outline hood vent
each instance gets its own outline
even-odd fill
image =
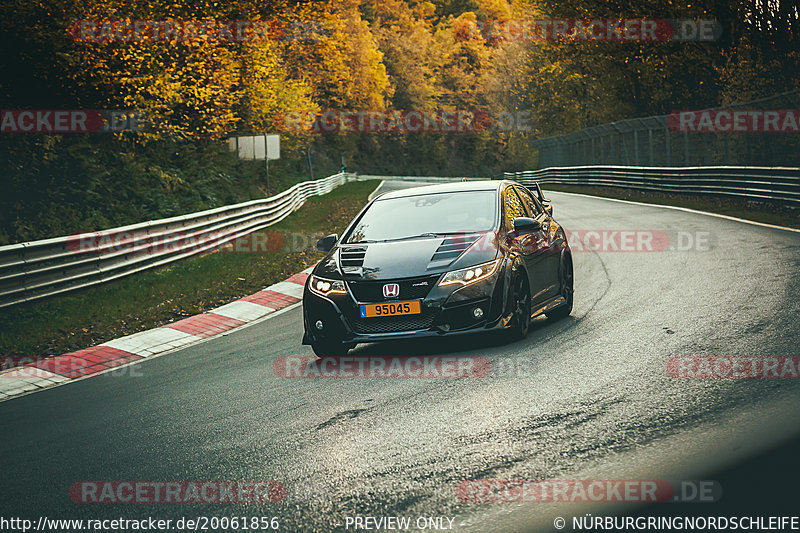
[[[343,272],[348,273],[360,273],[362,269],[367,248],[363,246],[359,246],[355,247],[344,247],[340,249],[340,261]]]
[[[435,268],[449,265],[473,244],[480,236],[479,234],[459,234],[444,238],[442,242],[431,258],[428,268]]]

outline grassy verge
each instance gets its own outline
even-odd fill
[[[95,345],[115,338],[151,328],[209,310],[283,280],[318,261],[324,255],[312,250],[318,237],[330,233],[341,232],[365,203],[378,182],[366,181],[345,184],[326,195],[309,199],[301,209],[280,223],[239,242],[226,250],[186,260],[166,269],[143,273],[109,284],[0,311],[0,355],[41,356],[59,354]]]
[[[311,178],[305,164],[305,149],[297,139],[284,138],[281,159],[270,163],[268,188],[264,161],[240,160],[223,142],[177,142],[165,140],[140,143],[129,137],[85,135],[0,136],[0,150],[6,157],[0,159],[0,181],[4,187],[0,199],[0,245],[105,229],[204,210],[270,196]],[[314,156],[315,178],[322,178],[338,172],[339,164],[326,152]]]
[[[608,187],[544,185],[542,189],[554,191],[577,193],[663,205],[667,205],[690,208],[764,223],[795,228],[800,228],[800,210],[790,208],[777,204],[754,202],[736,199],[707,197],[698,195],[674,194],[632,190]]]

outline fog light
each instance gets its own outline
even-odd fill
[[[475,319],[481,319],[483,315],[483,311],[480,307],[476,307],[473,311],[473,316],[474,314]]]
[[[317,330],[323,330],[323,323],[321,320],[317,320],[319,321],[316,321],[315,326]]]

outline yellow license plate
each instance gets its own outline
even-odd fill
[[[362,318],[390,316],[421,314],[421,303],[418,301],[392,302],[373,304],[361,304],[360,309]]]

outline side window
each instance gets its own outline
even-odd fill
[[[513,229],[513,222],[516,217],[521,217],[528,216],[522,203],[513,187],[508,187],[505,192],[505,204],[506,226],[509,229]]]
[[[530,216],[534,218],[538,217],[543,211],[543,209],[536,199],[532,196],[528,190],[521,187],[517,189],[521,197],[523,202],[531,215]]]

